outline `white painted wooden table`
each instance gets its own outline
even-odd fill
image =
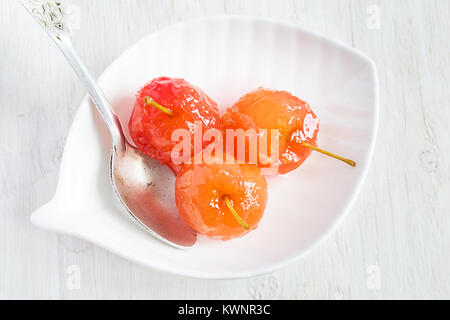
[[[319,298],[329,299],[434,298],[450,298],[450,9],[448,0],[422,1],[381,1],[211,0],[90,0],[70,1],[81,10],[81,28],[75,33],[75,43],[93,73],[97,76],[125,49],[145,35],[171,23],[194,17],[227,13],[266,16],[301,25],[347,43],[361,50],[374,59],[378,66],[381,98],[380,128],[374,159],[367,181],[351,213],[334,235],[307,257],[278,272],[258,278],[232,281],[205,281],[173,276],[153,271],[126,261],[84,241],[34,228],[29,221],[30,213],[51,198],[55,190],[59,166],[65,139],[77,108],[86,93],[57,49],[14,0],[0,1],[0,298],[49,298],[53,299],[106,298],[194,298],[284,298],[288,299]],[[70,285],[72,266],[79,266],[82,287],[75,289]],[[380,10],[378,30],[375,14]]]

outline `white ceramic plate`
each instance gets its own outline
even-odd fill
[[[223,242],[200,237],[195,247],[189,250],[175,249],[155,239],[122,214],[110,184],[108,172],[110,140],[105,126],[87,98],[81,105],[68,137],[60,171],[59,183],[54,199],[31,215],[35,225],[88,240],[125,258],[161,271],[201,278],[219,278],[223,279],[247,277],[273,271],[302,256],[333,231],[339,221],[350,208],[366,176],[375,141],[378,115],[376,68],[372,61],[354,49],[301,28],[268,20],[244,17],[220,16],[176,24],[153,34],[139,42],[118,58],[102,75],[99,82],[126,128],[134,101],[135,94],[142,85],[157,76],[181,77],[200,87],[218,103],[222,112],[244,94],[260,86],[275,89],[286,90],[309,102],[321,120],[318,145],[355,160],[358,164],[355,169],[333,159],[315,153],[298,169],[287,176],[269,178],[269,202],[259,228],[244,237],[227,242]]]

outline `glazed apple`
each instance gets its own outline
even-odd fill
[[[225,132],[231,129],[235,131],[239,129],[245,130],[254,129],[267,141],[263,147],[258,139],[256,150],[251,148],[250,138],[246,137],[245,152],[239,157],[237,143],[227,138],[227,152],[233,152],[237,159],[247,162],[251,162],[252,152],[256,153],[255,161],[260,168],[270,169],[265,171],[274,174],[285,174],[299,167],[309,156],[313,149],[344,161],[351,165],[355,165],[353,161],[337,156],[317,147],[317,137],[319,129],[319,120],[308,104],[300,99],[285,91],[277,91],[260,88],[241,97],[238,102],[226,111],[222,118],[222,125]],[[277,135],[277,139],[273,140],[274,131]],[[275,151],[277,156],[273,157]],[[273,141],[277,141],[276,145]]]
[[[199,164],[192,163],[183,165],[176,179],[175,194],[177,207],[184,220],[195,230],[199,233],[207,236],[224,240],[242,236],[255,229],[263,215],[267,200],[267,184],[258,167],[250,164],[224,164],[221,157],[219,161],[215,161],[209,156],[203,153],[203,162]]]
[[[144,86],[138,93],[129,124],[130,135],[138,148],[147,155],[173,167],[172,160],[172,152],[177,142],[172,139],[172,134],[178,129],[186,129],[191,135],[191,153],[186,155],[189,159],[197,153],[194,149],[194,133],[199,130],[205,131],[211,128],[219,128],[220,118],[217,104],[199,88],[182,79],[161,77],[153,80]],[[200,151],[207,145],[202,141]]]

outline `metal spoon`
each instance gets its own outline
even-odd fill
[[[109,130],[112,141],[112,152],[110,164],[111,181],[115,192],[129,215],[133,217],[135,221],[155,237],[164,242],[178,248],[186,248],[194,245],[197,238],[195,231],[187,225],[179,215],[174,205],[173,195],[174,191],[174,178],[172,172],[165,166],[146,156],[129,144],[124,136],[120,122],[101,90],[92,77],[72,44],[70,31],[67,23],[63,5],[60,1],[20,0],[24,6],[40,24],[61,50],[79,78],[88,90],[92,101],[99,111]]]

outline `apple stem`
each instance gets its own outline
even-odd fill
[[[227,196],[224,197],[227,206],[233,215],[240,224],[240,225],[246,229],[249,229],[250,227],[239,215],[235,210],[231,202],[231,199]]]
[[[144,99],[145,104],[153,106],[163,112],[171,116],[173,115],[173,112],[168,108],[164,107],[158,103],[154,101],[151,97],[146,96]]]
[[[301,144],[305,147],[306,147],[319,152],[326,155],[342,161],[353,167],[357,166],[356,165],[356,161],[355,163],[354,161],[334,154],[327,151],[314,146],[306,142],[302,142]]]

